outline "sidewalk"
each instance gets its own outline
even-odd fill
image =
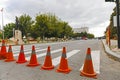
[[[111,46],[110,47],[106,44],[106,40],[102,40],[106,53],[114,59],[118,61],[120,61],[120,49],[117,48],[117,40],[111,40]]]

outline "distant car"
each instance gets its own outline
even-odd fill
[[[87,40],[89,38],[85,37],[82,37],[82,40]]]

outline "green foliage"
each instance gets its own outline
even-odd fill
[[[40,39],[44,39],[45,37],[50,38],[50,37],[61,38],[67,37],[68,38],[72,36],[73,32],[71,26],[69,26],[67,22],[63,21],[60,19],[55,15],[48,13],[46,14],[37,14],[35,18],[35,20],[34,22],[30,16],[25,14],[20,16],[19,18],[18,16],[18,22],[19,30],[23,31],[22,32],[22,36],[30,37],[28,36],[30,36],[36,39],[36,38],[40,37]],[[11,24],[7,24],[4,29],[5,30],[5,34],[7,38],[9,38],[13,36],[12,33],[13,35],[12,29],[15,28],[16,24],[15,26],[15,23],[9,23]]]
[[[91,39],[94,38],[94,35],[89,33],[87,34],[87,38]]]
[[[83,32],[79,33],[75,33],[73,34],[73,38],[82,37],[80,38],[85,37],[90,39],[94,38],[94,34],[91,34],[86,32]]]
[[[39,35],[36,37],[41,37],[43,39],[48,30],[47,19],[47,15],[43,14],[40,14],[36,16],[36,22],[34,28],[34,30],[36,33],[37,34]]]
[[[5,38],[9,38],[13,37],[13,28],[15,28],[15,24],[14,23],[11,23],[7,24],[4,28],[4,34]]]
[[[1,32],[0,34],[0,39],[2,39],[3,38],[3,34]]]
[[[28,15],[24,14],[25,15],[21,15],[18,19],[19,23],[19,28],[22,32],[22,36],[26,36],[26,38],[31,31],[31,27],[34,22],[33,20],[32,22],[32,18]]]
[[[59,37],[70,36],[71,33],[72,35],[72,28],[67,24],[69,23],[60,20],[57,16],[50,14],[38,14],[36,17],[36,22],[34,26],[35,31],[34,29],[35,32],[36,30],[36,34],[40,34],[36,37],[41,37],[42,40],[44,37],[49,37],[47,38],[52,37],[57,37],[55,38]]]

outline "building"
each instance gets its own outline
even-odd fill
[[[87,34],[89,30],[88,27],[83,27],[79,28],[73,28],[74,33],[76,33],[87,32]]]

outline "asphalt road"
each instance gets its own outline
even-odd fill
[[[16,61],[10,62],[4,62],[4,60],[1,60],[0,63],[0,80],[93,80],[91,79],[93,78],[89,78],[80,76],[80,69],[84,63],[85,58],[87,49],[88,47],[91,48],[91,51],[94,52],[98,51],[100,55],[98,56],[96,56],[98,61],[99,62],[94,65],[99,64],[97,65],[98,71],[97,78],[96,80],[120,80],[120,62],[115,61],[107,56],[107,55],[104,51],[104,49],[101,41],[99,40],[80,40],[76,41],[63,42],[40,44],[24,45],[24,52],[27,59],[31,58],[30,57],[31,49],[32,45],[35,45],[36,49],[36,55],[40,57],[38,57],[38,63],[39,61],[40,65],[36,67],[29,67],[25,66],[30,62],[27,62],[23,64],[17,64]],[[56,69],[58,69],[59,63],[59,59],[58,61],[54,61],[59,57],[60,57],[62,53],[62,48],[65,47],[66,47],[67,54],[68,60],[68,66],[72,69],[70,73],[67,74],[61,73],[56,72]],[[46,71],[48,70],[41,70],[41,66],[43,65],[44,61],[45,55],[44,56],[40,56],[40,54],[45,54],[46,54],[47,48],[49,45],[51,49],[51,55],[53,62],[53,63],[55,66],[56,67],[52,70]],[[19,52],[20,52],[20,46],[12,46],[13,51],[15,59],[17,60]],[[70,56],[69,54],[74,54]],[[98,54],[97,52],[96,54]],[[94,58],[93,56],[92,58]],[[94,80],[96,79],[93,79]]]

